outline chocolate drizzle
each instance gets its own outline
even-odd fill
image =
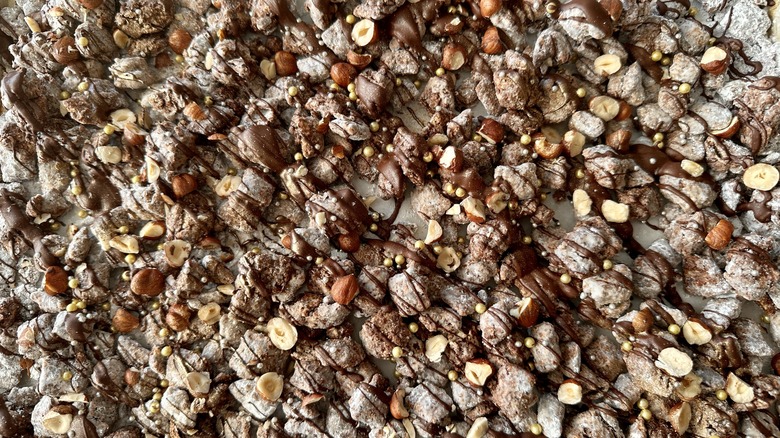
[[[2,215],[9,229],[13,230],[23,238],[33,249],[43,265],[44,268],[59,265],[59,259],[47,249],[42,240],[45,236],[43,231],[37,226],[31,223],[26,215],[11,199],[19,197],[4,189],[0,189],[0,215]]]
[[[40,107],[33,103],[33,99],[28,96],[24,87],[25,76],[23,71],[11,71],[6,74],[2,81],[2,89],[13,108],[17,110],[24,120],[32,127],[35,132],[44,130],[40,122],[46,119],[45,115]]]
[[[609,14],[597,0],[572,0],[567,3],[561,4],[559,9],[561,13],[572,10],[577,10],[585,17],[572,16],[567,18],[577,20],[594,26],[604,33],[606,37],[611,37],[613,30],[613,21]]]

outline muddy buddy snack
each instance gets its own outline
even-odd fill
[[[302,0],[3,0],[0,19],[0,438],[193,437],[259,438],[527,437],[620,438],[780,436],[776,400],[780,395],[780,15],[776,2],[760,0]]]

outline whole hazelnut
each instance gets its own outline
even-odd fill
[[[122,333],[128,333],[139,327],[140,323],[138,317],[123,308],[119,308],[114,315],[112,319],[112,324],[114,328],[117,332]]]
[[[61,64],[66,65],[78,60],[81,55],[76,47],[75,39],[71,35],[66,35],[56,41],[52,46],[52,55],[57,62]]]
[[[335,64],[331,67],[330,74],[331,77],[334,82],[341,87],[346,87],[357,77],[358,73],[357,69],[349,63],[341,62]]]
[[[728,220],[724,219],[720,219],[718,223],[709,231],[705,237],[705,241],[709,247],[716,251],[720,251],[727,247],[731,240],[734,229],[734,225]]]
[[[489,18],[497,12],[502,8],[502,0],[480,0],[479,4],[480,14],[484,17]]]
[[[103,0],[78,0],[78,3],[83,7],[87,9],[91,10],[95,9],[99,7],[103,4]]]
[[[133,293],[146,296],[156,296],[163,292],[165,288],[165,276],[157,268],[143,268],[135,273],[131,280],[130,288]]]
[[[485,31],[482,38],[481,47],[482,51],[487,54],[497,54],[503,52],[504,46],[501,40],[498,29],[494,26],[489,26]]]
[[[197,179],[193,175],[184,173],[186,174],[182,174],[174,176],[171,183],[174,194],[177,198],[181,198],[191,193],[196,190],[198,186]]]
[[[642,333],[648,331],[654,324],[654,317],[652,313],[648,308],[644,308],[636,313],[632,321],[632,325],[636,333]]]
[[[124,375],[124,380],[127,385],[132,386],[136,385],[140,380],[140,372],[132,368],[127,368]]]
[[[351,232],[344,234],[340,234],[337,239],[340,249],[346,252],[350,253],[355,252],[359,249],[361,244],[360,237],[356,232]]]
[[[349,304],[359,291],[359,285],[356,278],[352,273],[341,277],[336,280],[330,289],[330,293],[334,301],[340,304],[345,305]]]
[[[274,61],[276,65],[276,71],[278,76],[289,76],[293,75],[298,72],[297,59],[292,53],[284,51],[278,51],[274,56]]]
[[[165,321],[168,326],[175,331],[180,332],[186,330],[189,326],[189,322],[191,314],[191,311],[187,305],[180,303],[175,303],[169,307],[168,311],[165,318]]]
[[[182,28],[175,29],[169,34],[168,41],[169,46],[174,53],[178,54],[182,54],[189,46],[192,40],[192,38],[189,32]]]

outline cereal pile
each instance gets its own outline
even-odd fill
[[[0,92],[4,109],[0,125],[0,437],[467,437],[780,437],[775,400],[780,394],[780,187],[780,68],[780,24],[771,20],[778,7],[766,0],[510,0],[307,0],[298,5],[284,0],[19,0],[0,10]]]

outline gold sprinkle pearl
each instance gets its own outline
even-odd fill
[[[527,145],[531,143],[532,139],[530,135],[526,134],[523,134],[520,139],[520,141],[523,145]]]
[[[425,247],[425,243],[421,240],[417,240],[414,245],[416,249],[421,250],[423,250]]]
[[[419,325],[417,323],[413,322],[411,323],[410,323],[408,327],[410,332],[413,333],[417,333],[419,329]]]
[[[663,57],[663,53],[661,51],[657,50],[656,50],[651,53],[651,60],[655,62],[656,62],[660,61]]]
[[[448,373],[448,379],[451,381],[455,381],[458,379],[458,375],[457,371],[451,370]]]
[[[356,21],[356,17],[352,14],[350,14],[345,17],[345,21],[349,24],[354,24]]]
[[[690,93],[691,89],[691,85],[688,83],[681,83],[678,88],[678,92],[682,94],[686,94]]]
[[[536,344],[536,342],[534,338],[530,337],[526,337],[523,343],[526,348],[533,348]]]
[[[403,349],[399,346],[394,346],[391,353],[394,358],[400,358],[403,354]]]
[[[109,124],[107,124],[103,129],[104,133],[107,135],[111,135],[115,132],[115,128],[113,125]]]
[[[390,258],[385,258],[383,261],[383,265],[386,267],[391,267],[393,264],[393,260]]]
[[[564,284],[568,284],[570,283],[572,279],[570,275],[571,274],[565,273],[560,276],[560,281]]]
[[[726,391],[722,389],[718,390],[717,390],[715,395],[718,400],[725,401],[728,397],[728,395]]]
[[[475,310],[478,314],[482,314],[486,312],[487,308],[485,304],[483,303],[479,303],[475,305]]]
[[[78,91],[83,92],[87,91],[89,87],[89,84],[85,81],[81,82],[80,82],[77,87]]]
[[[586,89],[581,87],[576,90],[576,93],[578,97],[583,98],[587,95],[587,93]]]
[[[529,245],[533,242],[533,238],[530,236],[524,236],[522,240],[523,243],[527,245]]]
[[[70,381],[73,377],[73,373],[70,371],[64,371],[62,374],[62,380],[66,381]]]
[[[606,258],[603,262],[603,269],[605,270],[609,270],[613,268],[614,266],[613,262],[611,260],[607,259]]]
[[[165,346],[161,349],[160,354],[165,357],[169,357],[172,353],[172,348],[169,346]]]
[[[530,426],[530,432],[535,435],[541,435],[543,430],[541,425],[537,423],[536,423]]]
[[[621,344],[621,350],[625,352],[628,352],[632,350],[633,348],[632,342],[626,341]]]
[[[370,146],[367,146],[363,148],[362,153],[366,158],[370,158],[371,157],[375,154],[375,150],[374,148]]]
[[[645,409],[646,409],[649,407],[649,403],[647,399],[646,399],[643,398],[638,401],[637,406],[640,410]]]
[[[652,417],[652,412],[648,409],[643,409],[640,411],[640,415],[644,420],[649,421]]]
[[[404,256],[400,254],[395,256],[394,260],[397,265],[403,265],[405,262],[406,261]]]
[[[679,325],[675,324],[670,324],[667,329],[670,334],[676,335],[680,333],[681,329]]]

